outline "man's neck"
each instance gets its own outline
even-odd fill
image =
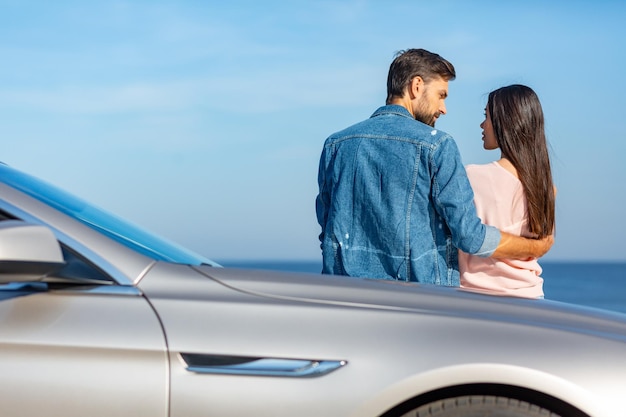
[[[414,114],[412,109],[411,100],[406,96],[404,97],[395,97],[390,100],[387,104],[390,105],[398,105],[403,107],[407,109],[411,115],[415,118],[415,114]]]

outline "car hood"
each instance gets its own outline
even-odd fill
[[[458,288],[403,282],[372,279],[263,270],[220,268],[202,266],[193,268],[206,276],[232,289],[254,295],[271,298],[314,303],[341,305],[359,308],[369,308],[441,315],[468,317],[530,324],[598,335],[626,341],[626,315],[619,313],[547,300],[528,299],[472,292]]]

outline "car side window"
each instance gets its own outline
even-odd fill
[[[63,256],[66,263],[64,267],[52,275],[53,278],[59,278],[65,281],[70,280],[75,281],[78,283],[93,283],[102,284],[113,283],[113,280],[109,276],[88,260],[65,245],[61,244]]]
[[[65,264],[62,268],[48,277],[54,280],[60,280],[66,283],[71,282],[75,282],[78,284],[111,284],[115,281],[107,274],[83,256],[79,254],[64,244],[60,243]],[[0,210],[0,221],[9,220],[15,220],[17,218]]]

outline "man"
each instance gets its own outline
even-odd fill
[[[448,94],[448,82],[456,77],[453,65],[438,55],[422,49],[411,49],[399,53],[391,64],[388,76],[386,105],[380,108],[368,119],[332,135],[326,140],[321,157],[318,177],[319,191],[316,201],[317,218],[322,230],[320,237],[323,259],[323,273],[429,283],[451,286],[459,286],[457,248],[473,255],[520,259],[543,256],[552,245],[552,237],[541,240],[527,239],[501,232],[496,228],[482,224],[476,213],[472,191],[454,139],[444,132],[433,129],[437,118],[446,113],[445,100]]]

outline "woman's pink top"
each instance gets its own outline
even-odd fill
[[[466,170],[475,195],[474,199],[478,215],[484,223],[498,228],[502,231],[517,235],[529,236],[526,219],[526,201],[521,183],[519,179],[496,162],[483,165],[467,165]],[[475,289],[487,290],[505,295],[532,298],[543,297],[543,280],[540,276],[542,270],[535,257],[527,260],[514,260],[486,258],[469,255],[459,251],[459,263],[461,287]]]

